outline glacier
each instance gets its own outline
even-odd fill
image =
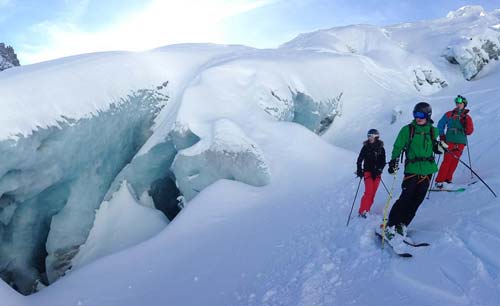
[[[0,177],[1,209],[0,213],[2,245],[0,249],[0,276],[21,293],[29,294],[54,282],[71,270],[77,269],[98,258],[123,249],[123,245],[106,243],[103,232],[114,228],[101,225],[105,217],[96,218],[101,210],[115,202],[114,196],[123,197],[121,192],[126,185],[136,203],[162,212],[169,220],[173,220],[186,203],[205,188],[220,179],[235,180],[255,186],[264,186],[271,182],[271,173],[259,146],[234,121],[218,119],[201,124],[192,118],[193,113],[190,109],[197,101],[189,102],[197,87],[189,85],[191,75],[184,71],[174,73],[166,82],[163,73],[149,89],[136,89],[116,101],[115,94],[127,92],[119,87],[109,99],[98,98],[95,89],[88,98],[84,95],[74,99],[75,107],[65,99],[66,105],[57,105],[58,95],[71,97],[73,93],[65,88],[59,90],[57,83],[40,89],[46,96],[36,107],[42,110],[58,110],[52,113],[46,111],[29,113],[6,133],[0,147],[2,156],[17,156],[1,164],[4,175]],[[248,105],[268,119],[297,122],[318,133],[326,131],[340,111],[340,95],[334,99],[325,98],[336,94],[335,89],[318,99],[307,93],[307,87],[296,77],[292,80],[284,80],[268,63],[264,63],[263,78],[257,88],[251,88],[254,94],[259,94],[267,100],[240,101],[238,105]],[[248,49],[208,46],[208,58],[204,54],[203,45],[195,48],[209,64],[194,67],[209,76],[221,67],[230,73],[225,77],[234,78],[235,74],[224,66],[246,58]],[[87,54],[82,63],[81,56],[64,60],[79,69],[91,70],[102,63],[101,59]],[[17,71],[2,76],[5,80],[3,90],[9,104],[16,95],[11,84],[16,79],[26,77]],[[44,76],[45,63],[26,68],[31,74]],[[208,143],[213,139],[211,148],[197,157],[187,155]],[[207,77],[203,90],[219,91],[220,87]],[[32,116],[39,123],[31,130],[27,130],[26,118]],[[200,176],[195,186],[191,186],[195,169],[208,177]],[[236,74],[236,79],[243,78],[247,82],[254,82],[246,72]],[[168,55],[177,58],[178,47],[168,48]],[[290,103],[278,100],[276,92],[283,92]],[[137,233],[137,237],[151,237],[151,231],[145,228],[143,233]],[[88,101],[92,101],[96,108],[88,115]],[[246,84],[241,82],[233,82],[232,91]],[[144,60],[132,55],[132,59],[143,65]],[[213,126],[214,135],[210,135],[205,127]],[[124,55],[117,54],[115,60],[118,64]],[[213,97],[225,103],[226,96]],[[187,52],[193,52],[193,46],[185,46]],[[127,246],[138,244],[139,240],[132,240]],[[13,120],[20,115],[11,111]],[[103,93],[106,98],[106,87],[100,87]],[[186,86],[182,95],[176,92]],[[151,57],[166,50],[157,50]],[[99,247],[100,244],[109,244],[107,248]],[[268,78],[274,79],[268,84],[264,81]],[[63,66],[56,61],[55,67]],[[247,120],[243,127],[252,123]],[[303,91],[292,91],[292,87]]]
[[[392,259],[372,242],[372,228],[378,225],[386,197],[380,189],[373,214],[366,222],[355,220],[347,231],[344,224],[357,182],[352,176],[355,157],[368,128],[377,127],[388,145],[409,118],[415,101],[429,100],[436,116],[449,109],[457,92],[467,97],[479,132],[470,139],[473,166],[496,188],[500,182],[493,164],[499,144],[480,128],[496,122],[498,90],[498,65],[492,60],[471,83],[457,67],[442,56],[447,47],[459,47],[462,36],[477,37],[498,23],[498,13],[476,14],[474,10],[437,20],[380,27],[360,25],[324,30],[302,35],[277,49],[263,50],[240,46],[200,44],[176,45],[138,53],[114,52],[73,57],[4,71],[0,76],[1,113],[0,130],[0,275],[7,284],[30,297],[23,297],[1,282],[0,296],[12,305],[163,305],[168,302],[178,305],[337,305],[390,305],[394,287],[404,299],[411,299],[420,305],[447,305],[494,304],[498,299],[499,261],[492,255],[500,246],[495,236],[500,230],[492,221],[498,213],[498,203],[477,184],[451,203],[448,195],[434,195],[420,211],[415,225],[415,237],[432,241],[433,247],[418,253],[417,265]],[[458,170],[459,183],[466,184],[469,172]],[[480,239],[483,227],[492,232],[484,241]],[[368,288],[366,294],[359,294],[358,287]]]

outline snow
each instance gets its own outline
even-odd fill
[[[120,189],[116,192],[111,201],[106,201],[102,203],[96,214],[93,226],[85,243],[81,246],[79,251],[73,261],[73,269],[77,269],[91,262],[100,257],[114,253],[140,243],[153,236],[164,228],[169,222],[162,213],[155,209],[141,206],[137,201],[126,181],[124,181]]]
[[[451,63],[457,63],[460,65],[462,72],[467,80],[473,79],[484,67],[490,60],[497,60],[500,55],[500,33],[487,28],[481,36],[475,36],[471,38],[465,37],[449,46],[445,52],[444,57]]]
[[[500,109],[499,64],[491,60],[472,81],[466,81],[460,70],[440,56],[448,46],[456,46],[464,36],[477,39],[499,22],[496,13],[479,12],[479,8],[463,8],[450,18],[383,27],[351,26],[305,34],[275,50],[260,50],[239,46],[193,45],[170,46],[142,53],[106,53],[83,55],[4,71],[0,75],[1,115],[0,140],[0,274],[24,293],[31,293],[33,285],[41,289],[47,277],[51,285],[25,298],[0,281],[0,299],[9,305],[275,305],[494,305],[500,301],[500,262],[496,255],[500,249],[500,203],[481,182],[468,186],[471,171],[459,165],[453,182],[468,189],[462,193],[433,193],[425,200],[409,230],[415,242],[428,241],[432,246],[413,250],[413,259],[395,258],[388,249],[382,251],[372,232],[380,223],[388,194],[381,185],[368,219],[355,218],[345,227],[358,182],[353,174],[356,158],[368,129],[377,127],[388,152],[401,126],[409,122],[414,104],[425,99],[433,106],[434,121],[453,106],[453,99],[458,93],[467,97],[476,130],[469,140],[471,166],[495,190],[500,190],[497,157],[500,145],[497,135]],[[382,181],[398,195],[403,175],[393,178],[385,172]],[[163,213],[185,206],[170,223],[157,210],[161,203]],[[42,255],[46,249],[49,254],[44,265]]]
[[[455,11],[452,11],[448,13],[446,17],[449,18],[455,18],[473,16],[485,16],[486,14],[485,10],[480,6],[475,5],[472,5],[468,6],[464,6]]]

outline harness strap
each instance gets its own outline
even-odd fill
[[[403,181],[416,177],[417,177],[417,184],[419,184],[427,180],[431,181],[428,175],[423,175],[411,174],[406,176],[403,179]]]
[[[418,179],[417,184],[419,184],[425,181],[425,180],[429,180],[430,182],[430,179],[428,175],[419,175],[419,181]]]
[[[416,174],[410,174],[412,175],[405,176],[403,179],[403,181],[408,180],[406,179],[410,179],[416,176]]]

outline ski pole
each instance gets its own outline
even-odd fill
[[[471,159],[469,147],[468,138],[466,134],[466,142],[468,157],[470,167],[472,168]],[[471,169],[471,181],[473,178],[473,173]]]
[[[388,194],[390,194],[390,193],[387,187],[382,179],[381,178],[381,182]]]
[[[497,197],[496,193],[492,190],[489,186],[471,167],[464,162],[458,157],[450,151],[449,150],[445,148],[445,152],[449,153],[450,154],[456,159],[460,162],[465,166],[470,169],[473,174],[490,190],[495,197]]]
[[[430,197],[430,190],[431,190],[434,183],[435,177],[435,172],[432,176],[431,184],[430,184],[427,197],[426,199],[429,199]],[[437,162],[438,167],[439,169],[439,163],[441,155],[442,154],[439,154]]]
[[[383,220],[382,229],[382,250],[384,247],[385,235],[385,231],[387,223],[387,213],[389,205],[392,199],[392,195],[393,191],[397,176],[397,168],[393,175],[393,180],[387,201],[384,208]]]
[[[347,223],[346,226],[347,227],[350,221],[350,219],[353,209],[357,196],[360,186],[362,178],[361,176],[359,180],[359,181],[355,195],[352,205],[349,216],[348,217]]]

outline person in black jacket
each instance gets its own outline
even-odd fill
[[[381,180],[381,175],[386,163],[386,159],[385,150],[383,146],[383,142],[379,139],[380,133],[375,129],[370,129],[367,134],[368,139],[364,143],[357,160],[357,177],[364,178],[365,190],[363,197],[362,195],[359,211],[359,216],[366,218],[368,212],[369,212],[374,200],[375,195]]]

